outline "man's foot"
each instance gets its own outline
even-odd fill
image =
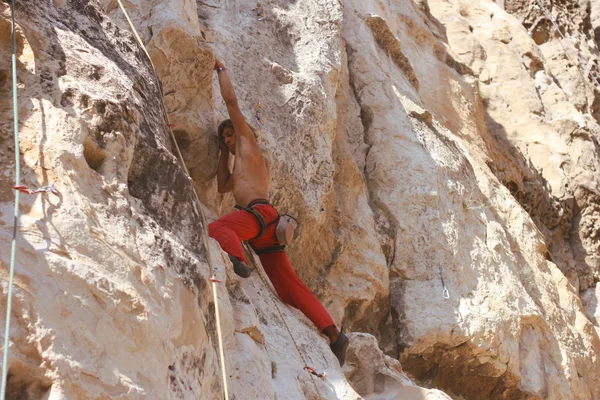
[[[329,345],[335,356],[337,357],[341,367],[344,365],[346,356],[347,349],[349,345],[349,338],[344,334],[342,330],[339,334],[337,340]]]
[[[234,272],[239,276],[243,278],[249,278],[252,272],[252,269],[248,267],[245,263],[233,256],[229,255],[229,257],[232,263],[234,268]]]

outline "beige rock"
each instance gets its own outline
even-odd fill
[[[409,399],[452,399],[438,390],[419,387],[404,374],[397,360],[383,354],[379,348],[376,338],[371,335],[362,333],[355,333],[350,335],[351,345],[348,352],[347,363],[344,367],[344,371],[352,386],[366,399],[374,400]]]
[[[458,398],[600,399],[600,342],[594,308],[596,292],[577,293],[596,285],[598,263],[598,138],[594,97],[562,55],[546,21],[530,21],[527,3],[463,2],[338,1],[262,2],[263,20],[256,17],[255,4],[224,1],[126,1],[126,6],[152,57],[160,83],[114,1],[17,1],[22,183],[35,187],[55,182],[58,193],[22,197],[10,354],[10,393],[22,392],[33,398],[221,398],[222,388],[213,287],[217,288],[230,398],[270,399],[449,398],[440,389]],[[214,182],[217,152],[214,130],[226,114],[212,70],[215,54],[227,64],[242,109],[272,164],[271,199],[281,212],[296,215],[301,222],[298,236],[288,250],[297,272],[346,331],[355,331],[347,367],[342,372],[325,339],[305,316],[275,299],[257,274],[240,281],[214,240],[209,245],[221,284],[213,286],[203,239],[201,207],[211,220],[231,210],[233,198],[216,193]],[[10,188],[13,173],[8,6],[0,2],[0,183]],[[12,195],[0,189],[0,307],[5,307],[12,226]],[[587,56],[596,50],[593,43],[584,45],[586,6],[561,16],[561,24],[569,25]],[[165,98],[166,110],[192,178],[185,177],[161,109],[159,83]],[[314,380],[302,369],[306,363],[328,377]],[[196,203],[191,189],[195,187],[203,204]],[[255,119],[259,102],[263,127]]]
[[[538,227],[544,235],[552,257],[564,273],[574,269],[580,278],[581,291],[597,278],[598,264],[598,246],[589,239],[589,233],[583,233],[582,225],[595,225],[597,220],[587,208],[595,209],[592,199],[600,188],[597,175],[589,172],[599,167],[597,138],[600,131],[595,115],[594,82],[588,77],[582,78],[588,65],[581,69],[577,57],[595,62],[595,56],[591,55],[595,46],[584,38],[591,33],[584,21],[589,17],[586,3],[574,3],[573,8],[545,4],[564,33],[572,33],[568,40],[559,40],[560,36],[537,3],[533,4],[513,1],[503,3],[504,8],[517,18],[504,14],[495,4],[488,3],[467,7],[467,3],[458,1],[435,8],[434,16],[453,25],[457,18],[472,27],[472,32],[464,30],[448,30],[448,43],[459,52],[459,59],[469,65],[473,64],[472,57],[460,54],[465,45],[465,40],[476,41],[484,48],[486,58],[479,77],[483,84],[479,86],[484,103],[487,125],[496,140],[507,141],[501,146],[509,149],[518,163],[531,163],[529,167],[522,166],[519,173],[506,173],[510,168],[502,161],[490,161],[493,171],[532,216]],[[510,40],[501,38],[506,31],[512,32]],[[571,52],[575,47],[581,50],[579,56]]]
[[[600,333],[600,307],[598,302],[600,298],[600,286],[596,285],[596,288],[590,288],[583,292],[581,296],[582,302],[585,308],[586,314],[589,319],[595,326],[596,330]]]

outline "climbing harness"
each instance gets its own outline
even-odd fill
[[[595,76],[591,72],[590,68],[586,66],[580,54],[573,46],[570,40],[567,39],[563,34],[555,20],[551,15],[543,4],[540,0],[536,0],[537,3],[543,11],[546,16],[552,23],[555,29],[559,34],[562,38],[562,39],[566,41],[570,49],[576,56],[580,64],[586,73],[586,75],[590,76],[598,88],[600,88],[600,84]],[[563,45],[563,49],[566,51]],[[562,47],[562,41],[561,44]]]
[[[443,274],[443,267],[440,263],[438,266],[439,274],[440,276],[443,289],[442,296],[444,299],[448,299],[450,298],[449,293],[444,281]]]
[[[256,108],[255,118],[258,125],[262,127],[263,125],[264,127],[264,123],[261,116],[263,110],[261,104],[259,103],[261,102],[257,103]]]
[[[57,190],[53,181],[50,185],[44,186],[41,187],[32,191],[27,186],[21,185],[17,185],[13,186],[13,189],[18,191],[22,193],[29,194],[45,193],[49,192],[53,193],[57,193]]]
[[[325,373],[317,373],[315,369],[309,366],[301,351],[299,346],[296,341],[288,324],[278,304],[273,292],[255,261],[253,256],[251,256],[252,263],[254,268],[260,277],[263,284],[269,293],[272,300],[283,323],[304,365],[303,369],[308,372],[317,394],[318,394],[319,399],[323,399],[317,385],[312,375],[325,379]],[[248,248],[246,250],[251,254]]]
[[[215,305],[215,312],[221,362],[222,376],[224,385],[225,399],[229,400],[226,370],[222,335],[220,323],[217,292],[215,285],[220,282],[215,276],[217,268],[213,267],[211,254],[208,240],[208,236],[206,220],[199,198],[194,188],[193,192],[200,207],[200,213],[202,217],[204,229],[204,234],[203,236],[208,255],[208,262],[213,274],[210,279],[213,284],[213,293]],[[318,374],[312,367],[309,367],[280,309],[272,292],[269,290],[270,295],[282,320],[307,371],[308,371],[316,391],[320,399],[323,399],[313,377],[313,374],[324,379],[325,373]],[[129,24],[138,42],[146,54],[152,66],[155,77],[158,81],[158,78],[151,59],[143,43],[136,30],[123,5],[121,0],[117,1]],[[264,223],[265,221],[259,213],[253,214],[252,202],[247,209],[261,221],[261,233],[258,237],[263,234],[269,224]],[[189,178],[189,173],[185,164],[179,148],[176,142],[173,132],[169,129],[181,163]],[[163,99],[162,88],[158,85],[161,96],[161,106],[166,121],[168,124],[168,117]],[[256,119],[259,124],[263,125],[260,115],[262,109],[258,103],[256,111]],[[263,19],[260,0],[258,0],[256,9],[259,20]],[[264,277],[255,264],[255,267],[265,287],[269,287]],[[279,249],[275,251],[283,251],[283,249]],[[262,228],[264,224],[264,231]]]
[[[268,200],[262,199],[258,199],[251,202],[247,207],[243,207],[238,205],[233,206],[239,210],[243,210],[253,215],[258,221],[260,225],[260,229],[259,234],[250,240],[256,239],[262,236],[265,232],[268,227],[274,224],[277,220],[277,218],[273,221],[267,224],[262,215],[257,211],[252,208],[256,205],[262,204],[266,205],[270,204]]]
[[[216,285],[222,282],[216,276],[218,268],[213,266],[208,233],[207,222],[199,197],[192,183],[192,188],[195,199],[198,204],[203,226],[203,239],[207,254],[207,259],[212,275],[209,279],[212,283],[213,294],[213,298],[215,306],[215,314],[222,376],[224,394],[225,400],[229,400],[227,377],[224,352],[222,329],[221,328],[218,298]],[[121,0],[117,0],[121,10],[129,24],[136,39],[148,58],[154,74],[160,94],[160,103],[165,122],[168,126],[170,134],[180,162],[187,177],[191,181],[190,175],[178,145],[172,129],[174,125],[169,123],[168,114],[164,102],[164,97],[158,76],[150,56],[127,12]]]
[[[254,209],[255,205],[263,204],[270,205],[267,199],[258,199],[253,201],[246,207],[235,205],[236,209],[245,211],[253,215],[259,221],[260,229],[258,235],[248,240],[248,242],[259,238],[264,235],[266,229],[275,224],[277,224],[275,234],[279,244],[262,248],[257,248],[251,244],[250,245],[257,255],[267,253],[284,251],[286,246],[290,244],[293,238],[295,229],[298,225],[297,220],[293,217],[287,214],[279,215],[273,220],[267,223],[262,215]]]
[[[252,10],[256,12],[256,15],[259,21],[262,21],[264,18],[263,11],[262,7],[261,0],[257,0],[256,7]]]
[[[16,247],[17,231],[19,216],[20,190],[15,191],[15,206],[14,213],[13,234],[11,248],[10,267],[8,287],[7,306],[4,339],[4,347],[2,377],[2,383],[0,396],[0,400],[5,400],[8,372],[8,361],[9,345],[10,325],[12,302],[14,275],[16,255]],[[15,186],[20,187],[20,157],[19,134],[19,121],[18,108],[17,85],[16,38],[15,18],[14,9],[14,0],[10,1],[11,15],[12,62],[13,107],[15,151]]]

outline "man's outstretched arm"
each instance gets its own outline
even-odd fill
[[[260,156],[260,150],[257,144],[254,134],[248,126],[244,117],[240,110],[235,92],[226,70],[223,64],[217,58],[216,60],[214,69],[217,70],[221,94],[226,104],[230,118],[234,127],[235,133],[239,139],[242,138],[246,139],[256,154],[256,156]]]

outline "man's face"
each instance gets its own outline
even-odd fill
[[[223,140],[225,144],[228,148],[231,153],[235,155],[235,152],[236,138],[234,129],[230,128],[225,128],[223,132]]]

